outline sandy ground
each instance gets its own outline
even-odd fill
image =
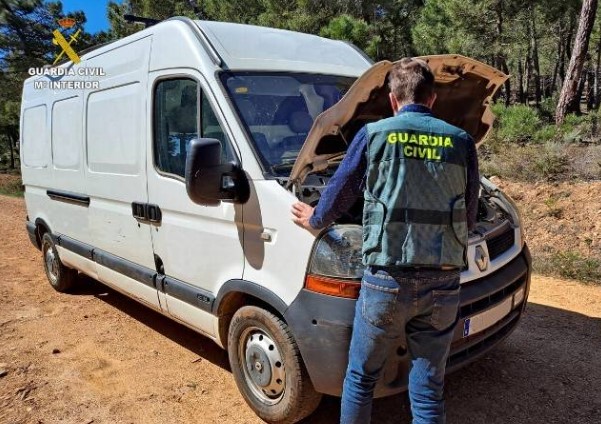
[[[212,342],[88,278],[80,278],[80,288],[71,295],[55,293],[46,281],[39,252],[29,243],[24,226],[25,213],[23,199],[0,197],[0,232],[6,240],[0,247],[0,373],[7,372],[0,380],[0,423],[260,423],[238,392],[227,364],[227,355]],[[601,412],[601,287],[541,277],[534,277],[527,314],[509,339],[479,361],[448,377],[447,384],[448,422],[477,424],[526,423],[600,423]],[[375,401],[373,423],[410,423],[406,394]],[[336,423],[340,400],[326,396],[316,413],[304,422],[317,424]]]

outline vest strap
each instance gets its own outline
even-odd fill
[[[392,210],[387,216],[388,221],[419,224],[442,225],[450,225],[454,222],[465,222],[467,218],[466,210],[456,211],[454,214],[447,211],[425,210],[406,208]],[[374,211],[370,213],[370,218],[375,221],[379,220],[382,221],[384,217],[382,212]]]

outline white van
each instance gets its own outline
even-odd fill
[[[69,290],[80,271],[201,333],[228,350],[233,375],[246,401],[261,418],[272,423],[296,422],[316,409],[322,394],[341,395],[354,310],[361,279],[362,200],[336,224],[314,234],[297,227],[291,220],[290,206],[299,199],[314,205],[361,125],[391,115],[385,80],[391,62],[374,64],[353,45],[310,35],[261,27],[173,18],[83,55],[79,64],[68,63],[54,69],[73,70],[63,77],[33,76],[24,83],[21,117],[22,176],[26,188],[27,228],[32,242],[42,251],[47,277],[57,291]],[[491,183],[483,178],[477,227],[470,237],[467,257],[469,265],[462,273],[461,310],[448,367],[452,371],[481,355],[513,332],[525,307],[530,281],[530,260],[515,204]],[[480,142],[494,121],[487,104],[507,76],[472,59],[451,55],[426,57],[436,74],[438,99],[433,111],[439,116],[466,129]],[[391,355],[375,395],[387,396],[406,389],[408,364],[406,347],[401,343]],[[42,88],[47,81],[62,81],[62,89]]]

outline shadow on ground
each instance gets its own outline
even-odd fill
[[[80,282],[70,294],[75,295],[92,295],[130,316],[139,322],[206,360],[230,372],[228,354],[211,340],[183,325],[106,286],[90,277],[80,274],[79,276]]]
[[[515,332],[504,342],[475,362],[446,377],[447,423],[491,424],[522,423],[598,423],[601,412],[601,390],[598,390],[601,379],[601,356],[598,351],[601,344],[601,320],[565,310],[529,303],[527,312]],[[229,371],[227,354],[211,341],[107,287],[90,278],[82,277],[83,282],[75,295],[93,295],[203,358]],[[406,393],[374,401],[373,424],[411,423],[411,417]],[[339,421],[340,400],[326,395],[317,411],[302,424],[330,424]]]

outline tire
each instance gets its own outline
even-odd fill
[[[52,287],[59,292],[66,292],[73,287],[76,281],[78,273],[76,270],[66,267],[61,261],[57,249],[51,236],[47,231],[42,238],[42,258],[47,279]]]
[[[230,324],[228,335],[228,352],[230,365],[237,385],[245,400],[257,415],[268,423],[277,424],[295,423],[311,414],[319,405],[322,395],[315,391],[303,363],[296,343],[286,323],[274,314],[255,306],[244,306],[235,313]]]

